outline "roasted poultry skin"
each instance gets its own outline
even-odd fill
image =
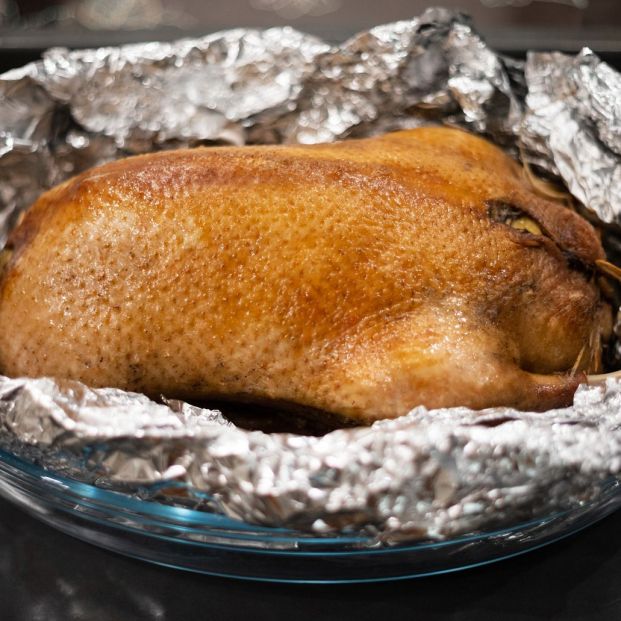
[[[0,281],[0,373],[11,376],[52,376],[170,397],[288,403],[302,411],[362,424],[407,413],[414,406],[510,406],[541,411],[570,403],[583,371],[597,370],[601,342],[610,331],[611,312],[596,283],[593,264],[604,255],[598,236],[586,220],[559,203],[539,197],[524,178],[520,166],[491,143],[458,129],[420,128],[367,139],[312,146],[215,147],[163,152],[113,162],[90,170],[43,194],[10,237]]]

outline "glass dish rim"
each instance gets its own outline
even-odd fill
[[[493,529],[472,532],[443,539],[432,540],[428,539],[406,541],[389,545],[381,544],[371,547],[338,550],[330,549],[330,545],[365,543],[371,540],[371,536],[342,534],[318,535],[296,530],[250,523],[217,513],[164,504],[153,500],[135,498],[126,493],[107,489],[68,477],[18,456],[4,448],[0,448],[0,463],[8,465],[40,483],[44,483],[60,495],[67,490],[84,501],[94,500],[101,501],[106,508],[125,512],[134,510],[137,514],[160,519],[167,519],[171,526],[184,528],[189,524],[201,526],[205,535],[224,528],[242,537],[227,537],[227,543],[203,542],[150,532],[149,536],[170,542],[214,549],[237,550],[247,553],[281,556],[362,556],[412,552],[418,550],[438,549],[471,542],[490,540],[561,519],[579,509],[586,509],[600,498],[580,503],[569,508]],[[259,548],[248,545],[243,545],[243,541],[258,542],[266,540],[287,543],[323,546],[321,550],[269,548]],[[613,486],[616,491],[611,494],[621,494],[621,482],[614,476],[602,483],[602,488]],[[147,531],[123,524],[116,524],[119,528],[143,533]],[[96,520],[90,515],[89,520]]]

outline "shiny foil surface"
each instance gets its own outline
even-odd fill
[[[559,53],[530,53],[524,70],[527,83],[526,109],[519,135],[523,145],[536,156],[533,160],[551,173],[559,175],[573,196],[589,209],[603,222],[621,224],[621,75],[586,48],[574,57]]]
[[[575,57],[556,53],[530,55],[526,63],[504,58],[489,49],[464,15],[436,7],[416,19],[375,27],[335,47],[289,28],[264,30],[237,29],[197,39],[80,51],[49,50],[41,61],[0,75],[0,243],[4,241],[22,211],[45,189],[93,165],[131,154],[202,144],[316,143],[438,122],[461,126],[481,134],[560,179],[581,204],[606,223],[621,223],[621,76],[586,49]],[[460,408],[433,411],[417,408],[406,416],[364,428],[337,430],[320,437],[243,430],[217,412],[178,402],[155,403],[144,396],[113,389],[91,389],[77,382],[0,378],[0,445],[74,478],[145,498],[218,512],[253,523],[294,528],[309,533],[366,531],[385,544],[424,537],[441,538],[541,515],[593,499],[604,481],[621,471],[621,381],[579,389],[572,407],[536,415],[502,408],[478,412]]]
[[[333,431],[321,437],[242,430],[224,419],[220,413],[177,402],[158,404],[141,395],[113,389],[90,389],[76,381],[4,379],[0,383],[0,412],[2,445],[19,455],[36,460],[62,474],[116,490],[218,512],[247,521],[317,533],[361,531],[375,535],[377,541],[392,543],[410,538],[447,537],[477,529],[513,522],[587,501],[597,494],[601,483],[621,470],[621,380],[608,380],[607,385],[579,388],[573,407],[541,413],[526,413],[499,407],[475,413],[463,407],[429,411],[420,406],[401,418],[376,422],[372,427]]]

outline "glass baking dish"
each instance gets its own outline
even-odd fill
[[[44,522],[70,535],[115,552],[165,566],[219,576],[276,582],[335,583],[387,581],[458,571],[508,558],[559,540],[600,520],[621,506],[621,485],[617,479],[606,480],[597,499],[561,512],[489,532],[474,533],[442,541],[421,541],[389,546],[375,543],[363,536],[319,536],[287,529],[263,527],[231,519],[221,515],[161,503],[103,489],[68,478],[0,450],[0,494]]]

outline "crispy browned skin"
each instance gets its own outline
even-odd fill
[[[86,172],[41,196],[9,240],[12,253],[0,283],[0,372],[13,376],[50,376],[79,379],[92,386],[109,386],[186,398],[224,397],[263,401],[272,399],[326,411],[360,423],[400,415],[420,403],[430,407],[465,405],[475,408],[504,405],[540,410],[570,402],[579,376],[567,373],[579,357],[582,370],[598,355],[600,336],[609,330],[610,310],[603,302],[589,270],[605,254],[591,225],[563,206],[537,197],[523,180],[519,166],[490,143],[461,131],[443,128],[425,128],[331,145],[194,149],[159,153],[115,162]],[[534,233],[514,228],[526,222]]]

